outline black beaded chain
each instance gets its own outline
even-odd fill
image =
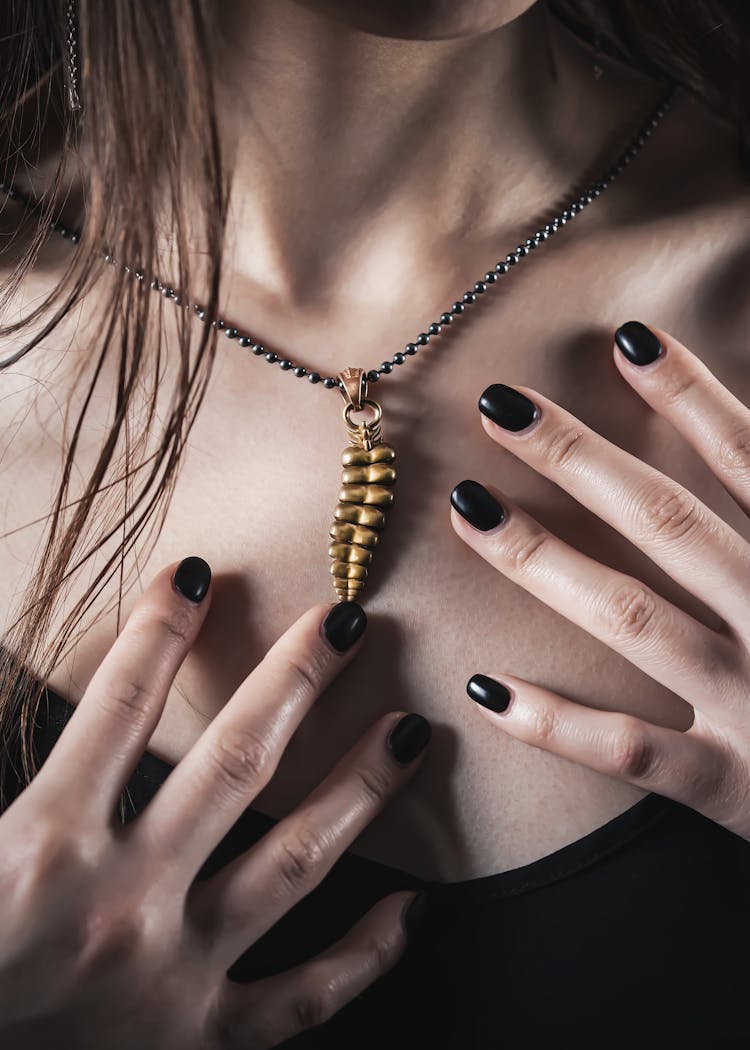
[[[367,373],[368,383],[374,383],[390,373],[441,334],[442,330],[459,318],[508,272],[596,199],[637,155],[670,107],[679,89],[679,84],[671,83],[665,96],[602,178],[594,183],[557,216],[510,252],[467,291],[452,306],[393,357]],[[311,384],[320,384],[327,389],[341,387],[339,380],[330,376],[324,377],[271,350],[219,317],[209,323],[243,348],[299,378],[306,377]],[[200,321],[206,321],[206,311],[200,304],[183,302],[182,296],[172,287],[154,278],[148,286],[181,306],[191,307]],[[0,182],[0,191],[10,198],[21,198],[31,211],[40,211],[37,203],[12,184]],[[80,239],[80,233],[70,229],[60,222],[52,221],[50,228],[76,245]],[[123,264],[123,270],[142,282],[145,276],[141,270]],[[109,250],[103,249],[102,256],[107,263],[114,264],[118,262]]]

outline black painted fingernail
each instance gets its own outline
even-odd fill
[[[467,692],[470,698],[482,706],[494,712],[499,713],[505,711],[510,703],[511,695],[510,691],[507,687],[493,679],[481,674],[476,674],[467,682]]]
[[[407,904],[402,917],[402,924],[407,935],[410,940],[414,939],[425,926],[429,911],[428,897],[425,892],[420,892]]]
[[[196,556],[191,556],[182,560],[177,567],[173,576],[173,583],[177,590],[192,602],[200,603],[207,593],[211,579],[211,568],[203,558]]]
[[[355,602],[341,602],[333,607],[322,623],[322,630],[329,643],[339,652],[344,652],[351,648],[364,632],[367,624],[367,618],[364,609]]]
[[[455,487],[450,498],[452,505],[465,520],[474,527],[485,532],[498,526],[505,520],[505,512],[501,505],[482,485],[472,480],[464,480]]]
[[[428,744],[432,734],[432,728],[428,720],[420,715],[412,713],[404,716],[391,730],[386,741],[386,745],[396,761],[403,765],[407,765],[418,757]]]
[[[530,399],[516,390],[504,384],[495,384],[488,387],[481,396],[479,400],[479,409],[488,418],[501,427],[509,431],[516,432],[526,429],[539,417],[539,409]]]
[[[638,321],[630,321],[617,328],[614,337],[617,345],[625,357],[632,363],[639,366],[647,365],[653,362],[664,353],[664,347],[655,334],[646,326]]]

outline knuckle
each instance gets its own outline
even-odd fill
[[[316,698],[320,691],[331,656],[321,647],[316,646],[306,653],[286,653],[281,673],[287,698],[295,702],[307,703]]]
[[[676,369],[672,369],[667,375],[666,370],[662,377],[661,398],[667,407],[679,405],[685,397],[698,384],[698,376],[684,365]]]
[[[276,1016],[269,996],[265,994],[258,984],[241,984],[242,994],[238,996],[234,984],[217,989],[207,1003],[203,1017],[200,1046],[204,1050],[268,1050],[282,1043],[289,1033],[288,1019]]]
[[[557,734],[559,723],[559,719],[555,710],[550,707],[540,706],[534,710],[532,723],[531,727],[534,740],[539,742],[543,746],[551,744]]]
[[[644,500],[640,512],[643,532],[646,537],[666,540],[672,542],[687,538],[703,525],[703,516],[698,502],[694,496],[678,486],[666,485],[659,483],[659,490]]]
[[[331,974],[329,967],[313,962],[308,965],[290,1007],[289,1013],[295,1034],[322,1025],[334,1016],[346,998],[346,989],[341,974]],[[358,946],[364,957],[373,962],[373,977],[382,975],[389,971],[397,960],[399,953],[396,939],[383,936],[371,936]]]
[[[750,475],[750,423],[746,423],[720,440],[717,456],[718,466],[723,474],[737,480],[747,480]]]
[[[750,772],[746,764],[731,747],[726,747],[713,762],[711,773],[700,786],[702,803],[709,798],[712,802],[717,819],[739,834],[743,834],[747,814],[750,809]]]
[[[125,724],[130,730],[140,727],[147,716],[153,691],[135,676],[126,676],[121,678],[108,689],[101,702],[108,714],[113,714]]]
[[[389,939],[383,936],[373,936],[365,946],[365,951],[368,957],[372,958],[375,963],[375,969],[378,974],[384,974],[392,968],[398,956],[397,946],[393,938]]]
[[[654,629],[656,620],[656,599],[652,592],[634,580],[628,580],[617,587],[612,594],[605,600],[603,617],[605,625],[606,634],[618,642],[628,644],[643,642]]]
[[[546,551],[548,543],[551,538],[550,534],[545,532],[532,532],[524,531],[515,535],[509,534],[502,538],[503,546],[502,556],[511,571],[520,574],[531,571]]]
[[[308,699],[317,695],[321,673],[321,669],[315,660],[308,662],[298,657],[289,659],[287,670],[292,680],[292,694],[298,699]]]
[[[102,849],[92,850],[86,840],[41,826],[30,832],[24,844],[22,857],[13,875],[12,896],[14,909],[19,915],[46,916],[44,927],[33,932],[51,958],[79,974],[91,972],[101,973],[101,965],[111,966],[133,952],[134,941],[141,935],[137,908],[131,912],[129,904],[116,895],[104,893],[99,883],[103,861]],[[32,920],[30,927],[38,925]]]
[[[131,614],[129,622],[132,630],[136,630],[151,640],[158,639],[161,644],[181,649],[189,646],[192,636],[193,616],[192,611],[176,603],[166,608],[159,606],[146,608],[139,612]]]
[[[203,1045],[216,1050],[232,1050],[236,1045],[236,1034],[238,1022],[234,1015],[223,1009],[214,1001],[208,1005],[202,1029]],[[263,1041],[263,1031],[258,1021],[257,1012],[257,1006],[253,1001],[252,993],[248,992],[248,1006],[256,1006],[255,1010],[249,1010],[246,1028],[246,1034],[248,1041],[248,1045],[254,1048],[269,1045]]]
[[[611,750],[610,757],[611,769],[617,776],[632,780],[645,780],[653,773],[656,763],[656,751],[645,727],[635,719],[624,718],[617,731],[613,734],[610,746]]]
[[[562,424],[552,429],[544,442],[543,453],[554,468],[565,469],[570,467],[579,459],[586,432],[586,428],[578,422]]]
[[[175,609],[166,614],[156,616],[155,623],[156,635],[179,648],[186,647],[190,644],[191,636],[191,619],[187,610]]]
[[[336,1011],[336,982],[331,979],[321,981],[312,976],[307,978],[306,982],[295,997],[291,1005],[291,1014],[295,1031],[301,1032],[321,1025],[331,1018]]]
[[[393,782],[393,775],[392,771],[381,766],[363,766],[355,769],[354,774],[366,802],[375,807],[381,807],[388,799],[391,793]]]
[[[682,772],[680,799],[685,801],[694,808],[701,808],[705,814],[743,835],[743,829],[732,826],[739,818],[743,820],[750,809],[750,769],[746,760],[738,751],[736,737],[725,729],[717,727],[700,713],[696,712],[695,722],[688,734],[695,731],[705,745],[702,750],[701,761],[692,763]]]
[[[25,841],[21,863],[17,872],[17,889],[32,895],[39,891],[48,893],[51,886],[64,885],[72,878],[76,878],[81,868],[83,860],[79,843],[73,836],[63,836],[59,830],[41,824],[29,831]]]
[[[323,871],[329,851],[329,844],[325,834],[308,823],[299,826],[282,838],[278,851],[277,864],[280,877],[284,886],[293,892],[312,883],[316,882],[319,875]]]
[[[108,972],[116,970],[124,960],[135,958],[144,935],[144,925],[142,917],[137,907],[128,908],[119,901],[115,910],[111,907],[93,908],[86,914],[84,940],[79,959],[79,970],[81,974],[85,973],[95,975],[99,979]]]
[[[736,791],[739,786],[728,768],[715,759],[697,767],[678,771],[679,797],[695,809],[702,808],[705,813],[709,808],[713,811],[711,815],[718,821],[729,825],[733,815],[747,812],[748,795],[746,790],[741,795]]]
[[[272,746],[261,732],[236,726],[224,728],[211,742],[208,752],[208,760],[220,784],[225,790],[230,799],[240,798],[245,796],[250,788],[255,789],[270,779],[274,758]]]

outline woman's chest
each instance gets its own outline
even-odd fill
[[[417,779],[361,841],[361,851],[427,876],[461,878],[519,866],[584,834],[636,801],[640,792],[488,730],[464,692],[473,672],[511,672],[594,706],[630,711],[671,725],[689,725],[689,709],[625,661],[490,569],[460,542],[450,527],[449,492],[464,477],[493,483],[564,539],[601,560],[635,574],[691,609],[690,601],[632,548],[558,489],[491,443],[481,429],[476,401],[491,382],[529,385],[568,408],[603,435],[669,473],[721,511],[732,514],[728,499],[686,446],[627,389],[611,363],[612,332],[624,320],[639,319],[667,328],[715,366],[740,396],[750,400],[733,353],[741,340],[736,332],[728,350],[704,343],[710,309],[684,247],[661,231],[645,229],[623,238],[593,238],[528,259],[462,319],[369,391],[383,404],[383,436],[397,451],[396,499],[370,569],[364,600],[370,623],[364,651],[316,707],[292,743],[274,782],[256,804],[278,817],[319,780],[343,750],[385,709],[418,710],[436,727],[431,752]],[[214,598],[207,624],[178,677],[150,749],[175,763],[277,636],[311,603],[334,600],[328,548],[341,475],[340,454],[347,442],[340,395],[295,378],[222,342],[210,386],[191,436],[167,518],[150,556],[137,562],[144,583],[159,566],[193,553],[205,557],[214,568]],[[55,461],[52,443],[37,441],[5,468],[5,490],[38,509],[51,500]],[[52,688],[76,701],[117,631],[114,613],[109,611],[77,644],[73,657],[50,677]],[[393,317],[352,349],[344,332],[332,336],[326,352],[340,363],[373,367],[415,334]],[[23,562],[23,543],[3,541],[6,587]],[[310,348],[310,364],[324,369]]]

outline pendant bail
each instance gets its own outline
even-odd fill
[[[351,367],[340,371],[337,375],[340,390],[348,406],[351,405],[353,411],[360,411],[367,394],[367,379],[365,371],[361,368]]]

